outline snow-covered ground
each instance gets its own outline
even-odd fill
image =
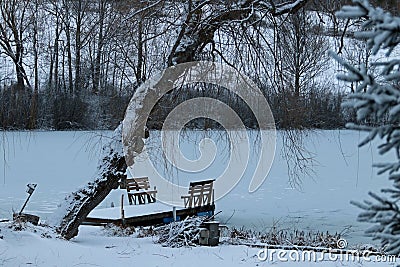
[[[134,236],[128,236],[122,237],[112,236],[106,231],[98,227],[81,227],[79,236],[71,241],[66,241],[55,238],[44,229],[36,228],[37,232],[33,233],[29,228],[23,231],[15,231],[2,227],[0,222],[0,235],[4,235],[0,242],[0,266],[114,266],[191,266],[195,267],[202,266],[304,266],[396,266],[394,262],[379,262],[384,259],[375,257],[353,258],[348,259],[335,255],[324,254],[324,260],[320,261],[321,253],[312,256],[316,261],[308,261],[307,257],[295,251],[284,251],[280,255],[279,250],[273,251],[269,250],[267,260],[264,261],[265,255],[260,252],[261,248],[253,248],[245,246],[221,245],[214,247],[195,247],[167,248],[153,242],[152,238],[138,238]]]
[[[351,200],[362,200],[367,198],[367,191],[377,191],[391,184],[383,177],[378,177],[371,164],[388,160],[375,153],[375,144],[358,149],[357,144],[365,134],[352,131],[320,131],[307,134],[306,143],[309,150],[315,153],[315,175],[311,178],[304,178],[301,189],[294,189],[289,186],[286,161],[281,157],[282,138],[278,138],[276,156],[268,178],[257,192],[251,194],[247,193],[256,154],[250,156],[249,169],[236,187],[227,195],[216,202],[216,210],[223,212],[217,217],[222,223],[267,231],[274,225],[280,228],[292,228],[315,231],[345,232],[346,238],[351,245],[362,243],[375,243],[362,235],[363,231],[371,225],[355,222],[359,209],[349,204]],[[49,218],[64,195],[93,178],[96,172],[99,150],[108,132],[8,132],[1,135],[1,152],[0,218],[11,218],[12,209],[19,211],[26,197],[26,184],[32,182],[39,184],[25,211],[40,215],[43,220]],[[258,250],[241,246],[236,247],[225,245],[214,248],[185,248],[180,250],[164,248],[159,245],[154,245],[150,239],[138,239],[131,237],[107,237],[100,228],[82,227],[78,237],[68,242],[56,239],[40,238],[40,235],[28,232],[0,232],[4,237],[0,242],[0,265],[11,266],[30,264],[41,266],[53,266],[91,265],[108,266],[112,263],[129,264],[136,262],[149,262],[148,266],[186,265],[190,263],[215,265],[219,262],[229,265],[269,265],[270,263],[261,262],[254,256]],[[191,180],[205,179],[218,176],[223,169],[226,155],[222,152],[217,154],[212,166],[203,173],[174,173],[175,181],[185,186]],[[92,213],[107,216],[110,212],[101,209],[110,207],[112,202],[118,207],[122,190],[116,190]],[[194,132],[181,145],[183,151],[189,158],[197,156],[199,152],[192,147],[193,140],[197,141],[202,134]],[[135,175],[145,175],[151,177],[155,171],[149,168],[148,161],[137,161]],[[137,213],[133,207],[129,207],[126,216],[133,216]],[[226,147],[225,141],[220,140],[217,146]],[[332,262],[330,266],[338,266],[343,263]],[[70,254],[68,262],[63,260]],[[158,172],[163,172],[163,168],[158,168]]]

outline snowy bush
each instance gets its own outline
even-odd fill
[[[106,236],[112,236],[125,237],[133,235],[136,231],[135,227],[124,227],[118,226],[114,224],[110,223],[111,224],[107,224],[104,228],[103,231]]]
[[[339,240],[341,239],[341,234],[338,233],[332,234],[328,232],[319,232],[303,231],[295,229],[279,229],[273,226],[269,232],[263,233],[242,228],[239,229],[234,227],[229,230],[229,239],[225,241],[229,244],[240,245],[263,244],[291,248],[295,246],[304,247],[311,247],[328,248],[337,249]]]
[[[154,235],[157,236],[156,242],[162,244],[162,246],[172,247],[195,246],[198,244],[200,228],[200,225],[210,218],[204,217],[189,217],[182,221],[175,222],[155,228],[154,231]]]
[[[381,190],[385,197],[372,193],[368,193],[374,200],[352,203],[364,210],[358,217],[359,221],[372,223],[375,225],[367,230],[367,234],[380,241],[385,248],[386,252],[392,254],[400,255],[400,212],[399,208],[400,192],[400,69],[400,56],[393,53],[400,42],[400,18],[394,16],[380,8],[372,7],[367,0],[354,0],[354,6],[344,6],[336,15],[341,18],[360,20],[362,29],[353,35],[357,38],[365,40],[373,55],[380,55],[385,52],[379,61],[372,63],[367,67],[363,66],[354,66],[346,62],[333,52],[329,52],[347,71],[337,76],[340,80],[356,84],[356,92],[350,95],[345,105],[352,107],[357,111],[358,124],[347,124],[349,128],[368,131],[369,136],[358,145],[362,146],[379,137],[383,142],[378,148],[380,153],[384,154],[394,150],[397,156],[397,162],[378,164],[379,174],[388,173],[389,179],[393,181],[393,188]],[[378,125],[367,125],[368,118],[376,118],[381,119],[382,123]]]

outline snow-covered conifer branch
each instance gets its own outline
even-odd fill
[[[389,173],[389,177],[394,183],[392,189],[383,189],[382,193],[389,194],[387,198],[371,192],[369,194],[374,201],[352,202],[352,204],[364,210],[358,217],[359,221],[375,224],[365,232],[375,239],[379,239],[388,253],[400,255],[400,212],[398,204],[400,200],[400,126],[400,89],[399,85],[400,79],[400,59],[394,57],[394,50],[400,42],[400,18],[392,15],[379,8],[374,7],[366,0],[354,0],[354,6],[344,6],[341,11],[337,12],[338,17],[346,19],[354,19],[362,21],[361,30],[355,33],[355,37],[366,41],[368,49],[376,56],[380,51],[385,50],[385,57],[379,61],[366,66],[357,67],[350,64],[331,51],[330,54],[336,61],[346,69],[346,73],[338,74],[337,78],[343,81],[357,84],[356,92],[349,96],[345,106],[354,108],[357,113],[358,124],[346,125],[350,128],[369,131],[369,135],[361,142],[360,146],[364,145],[378,137],[384,142],[378,147],[380,153],[384,154],[394,150],[397,156],[397,162],[376,164],[374,166],[379,168],[378,174]],[[372,125],[368,122],[371,117],[379,120],[379,125]],[[369,67],[374,67],[379,73],[372,73]]]

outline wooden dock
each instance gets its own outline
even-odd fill
[[[146,226],[159,225],[169,223],[173,221],[173,213],[172,209],[168,211],[154,213],[130,217],[126,217],[123,224],[122,218],[116,219],[99,218],[91,217],[86,218],[82,225],[101,226],[108,224],[122,225],[129,226]],[[184,219],[189,216],[210,216],[214,215],[215,208],[215,204],[211,204],[198,207],[179,209],[176,210],[176,220],[179,221]]]

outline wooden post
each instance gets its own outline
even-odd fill
[[[212,205],[214,205],[214,199],[215,193],[214,189],[212,189]],[[212,212],[213,216],[214,214],[214,209]]]
[[[124,194],[122,194],[121,197],[121,214],[122,226],[125,226],[125,218],[123,205],[124,201]]]
[[[28,197],[22,207],[19,213],[19,215],[21,215],[29,200],[31,196],[31,194],[29,194]]]
[[[176,222],[177,221],[176,208],[174,205],[173,210],[173,221]]]

